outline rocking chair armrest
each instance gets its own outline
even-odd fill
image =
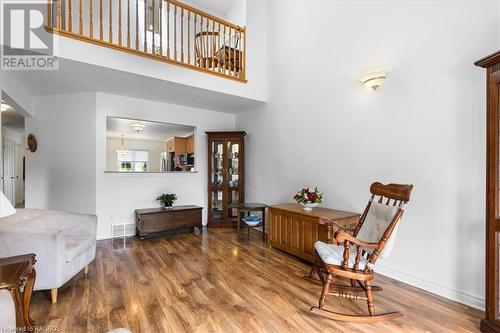
[[[355,226],[353,227],[349,225],[343,225],[339,224],[333,220],[330,219],[326,217],[322,217],[319,219],[319,223],[322,224],[331,224],[337,227],[341,230],[347,231],[350,232],[354,232],[355,230]]]
[[[341,231],[337,231],[334,235],[334,239],[340,244],[344,243],[346,241],[357,245],[366,248],[376,249],[378,247],[378,243],[368,243],[364,242],[345,232]]]

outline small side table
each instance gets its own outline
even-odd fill
[[[18,327],[23,325],[29,329],[33,330],[35,326],[35,322],[30,318],[29,313],[32,292],[36,277],[36,272],[33,265],[36,263],[35,254],[26,254],[17,256],[0,258],[0,289],[6,289],[11,293],[16,309],[16,323]]]
[[[262,222],[257,225],[253,227],[246,225],[248,229],[248,234],[251,228],[256,228],[262,226],[263,230],[263,240],[266,241],[265,224],[265,212],[267,205],[259,203],[241,203],[234,206],[237,210],[237,217],[238,215],[237,224],[237,232],[239,236],[241,217],[241,213],[247,213],[248,216],[252,212],[262,212]]]

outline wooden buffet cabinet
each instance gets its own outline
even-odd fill
[[[328,243],[333,243],[333,233],[340,229],[332,224],[320,224],[320,217],[326,217],[332,220],[336,223],[342,226],[355,226],[359,220],[360,214],[329,209],[327,208],[318,207],[310,211],[304,211],[299,204],[285,204],[283,205],[270,206],[268,211],[269,217],[269,247],[274,247],[311,262],[315,261],[314,246],[315,242],[319,240]]]

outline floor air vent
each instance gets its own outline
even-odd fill
[[[115,238],[133,236],[135,235],[135,224],[128,223],[126,224],[113,224],[112,227],[112,237]]]

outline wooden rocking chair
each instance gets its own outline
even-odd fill
[[[382,290],[381,287],[370,285],[374,275],[373,269],[378,257],[387,258],[390,254],[397,231],[398,223],[401,219],[405,206],[409,200],[413,185],[390,184],[386,185],[376,182],[371,185],[370,190],[372,195],[352,235],[343,231],[338,231],[334,234],[334,238],[338,244],[328,244],[318,241],[315,245],[317,260],[313,265],[310,274],[304,278],[309,281],[323,286],[318,307],[313,307],[309,310],[316,314],[339,321],[365,322],[369,323],[394,319],[404,316],[399,312],[394,312],[376,315],[373,300],[373,292]],[[366,299],[369,315],[354,315],[332,312],[324,309],[325,302],[327,295],[351,299]],[[350,285],[332,284],[333,276],[350,279]],[[323,223],[335,223],[324,218]],[[318,273],[319,280],[313,276]]]
[[[207,69],[213,69],[218,66],[220,61],[218,57],[217,50],[220,46],[219,45],[219,33],[210,31],[202,31],[195,34],[195,47],[196,61],[199,67]]]

